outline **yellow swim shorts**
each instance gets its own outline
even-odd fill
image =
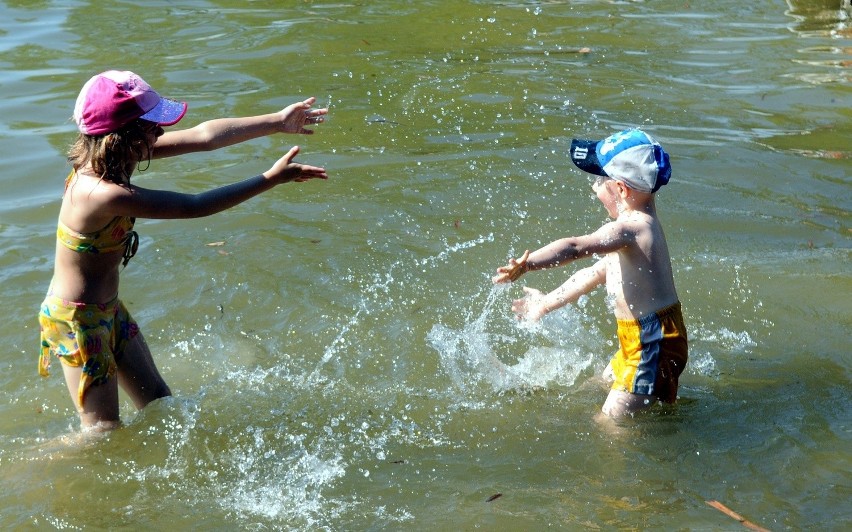
[[[48,294],[41,306],[39,317],[41,340],[39,374],[47,377],[52,355],[58,357],[63,364],[74,367],[83,367],[77,401],[81,410],[86,391],[91,386],[105,383],[116,372],[116,357],[120,357],[129,341],[138,334],[139,328],[121,301],[117,298],[105,304],[89,304],[68,301]]]
[[[688,357],[688,345],[687,332],[683,320],[680,302],[636,320],[617,320],[620,349],[615,354],[611,363],[615,380],[611,389],[636,394],[652,395],[664,402],[672,403],[676,400],[679,376],[685,368]]]

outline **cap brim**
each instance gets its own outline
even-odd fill
[[[603,176],[607,176],[599,162],[596,151],[599,141],[572,139],[570,154],[572,162],[580,169],[591,174]]]
[[[162,97],[157,105],[139,118],[156,123],[162,126],[169,126],[175,124],[183,118],[187,110],[187,104],[184,102],[180,102]]]

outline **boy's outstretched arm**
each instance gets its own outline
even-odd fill
[[[508,265],[502,267],[498,267],[497,274],[492,278],[493,284],[502,283],[513,282],[519,278],[528,271],[527,262],[530,252],[529,250],[525,250],[523,256],[518,259],[510,258]]]
[[[158,138],[154,146],[153,158],[162,158],[202,151],[210,151],[277,133],[313,134],[313,131],[305,127],[325,122],[324,116],[328,113],[327,109],[311,109],[316,98],[312,97],[303,101],[292,104],[278,112],[248,117],[222,118],[207,121],[185,130],[167,131]]]
[[[513,282],[529,271],[544,269],[563,265],[578,259],[589,257],[595,254],[604,254],[616,251],[631,244],[635,240],[633,232],[626,229],[622,223],[616,221],[606,224],[593,233],[584,236],[563,238],[550,243],[531,253],[528,249],[520,259],[510,259],[509,264],[497,269],[497,275],[492,278],[493,283],[502,283]]]
[[[590,292],[595,288],[606,282],[606,264],[607,256],[589,267],[577,271],[562,285],[549,293],[545,294],[534,288],[524,287],[525,296],[512,302],[512,310],[518,318],[533,321],[537,321],[545,315],[570,303],[576,302],[581,296]]]
[[[579,243],[584,239],[588,239],[590,235],[585,237],[559,239],[533,252],[526,250],[523,256],[517,259],[511,258],[506,266],[497,268],[497,275],[491,278],[494,283],[502,283],[513,282],[529,271],[559,266],[580,258],[581,254]]]

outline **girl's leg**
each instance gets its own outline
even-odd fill
[[[151,353],[140,331],[126,346],[124,352],[116,362],[117,366],[118,381],[122,388],[130,397],[139,410],[155,399],[172,395],[171,391],[157,370]]]
[[[106,383],[89,387],[86,392],[82,410],[79,414],[82,428],[92,428],[98,430],[111,430],[120,426],[118,391],[118,386],[115,379],[109,379]],[[73,403],[77,404],[78,393],[82,371],[82,367],[74,367],[62,364],[64,375]]]

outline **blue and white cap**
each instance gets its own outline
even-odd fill
[[[654,138],[639,129],[627,129],[599,141],[573,139],[571,147],[571,159],[577,167],[586,172],[611,178],[624,183],[634,190],[653,193],[668,182],[671,174],[671,167],[668,155]]]

